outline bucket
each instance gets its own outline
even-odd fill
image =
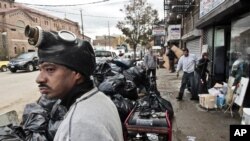
[[[241,124],[244,125],[250,125],[250,108],[243,108],[243,114]]]
[[[219,95],[221,96],[217,96],[217,107],[222,108],[225,104],[225,96],[223,95]]]

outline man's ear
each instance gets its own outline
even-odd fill
[[[75,72],[75,77],[77,85],[78,84],[83,82],[84,80],[84,76],[78,72]]]

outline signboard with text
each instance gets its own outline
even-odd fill
[[[200,18],[202,17],[214,9],[225,1],[226,0],[200,0]]]
[[[181,25],[179,24],[175,25],[169,25],[168,28],[168,41],[171,40],[180,40],[181,36]]]
[[[158,36],[163,35],[165,35],[165,27],[163,26],[153,26],[152,35]]]

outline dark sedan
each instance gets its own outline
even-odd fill
[[[37,52],[26,52],[28,53],[24,53],[19,55],[15,58],[9,61],[8,67],[11,72],[14,73],[18,70],[25,70],[29,72],[36,70],[38,67],[38,57]]]

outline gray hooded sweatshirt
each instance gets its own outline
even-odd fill
[[[105,95],[101,92],[98,92],[97,88],[95,88],[90,91],[79,98],[76,101],[71,107],[58,129],[55,136],[54,141],[123,141],[123,136],[121,122],[118,113],[117,109],[112,101]]]
[[[155,55],[148,53],[148,54],[144,56],[144,63],[146,68],[149,69],[156,69],[157,65],[157,57]]]

